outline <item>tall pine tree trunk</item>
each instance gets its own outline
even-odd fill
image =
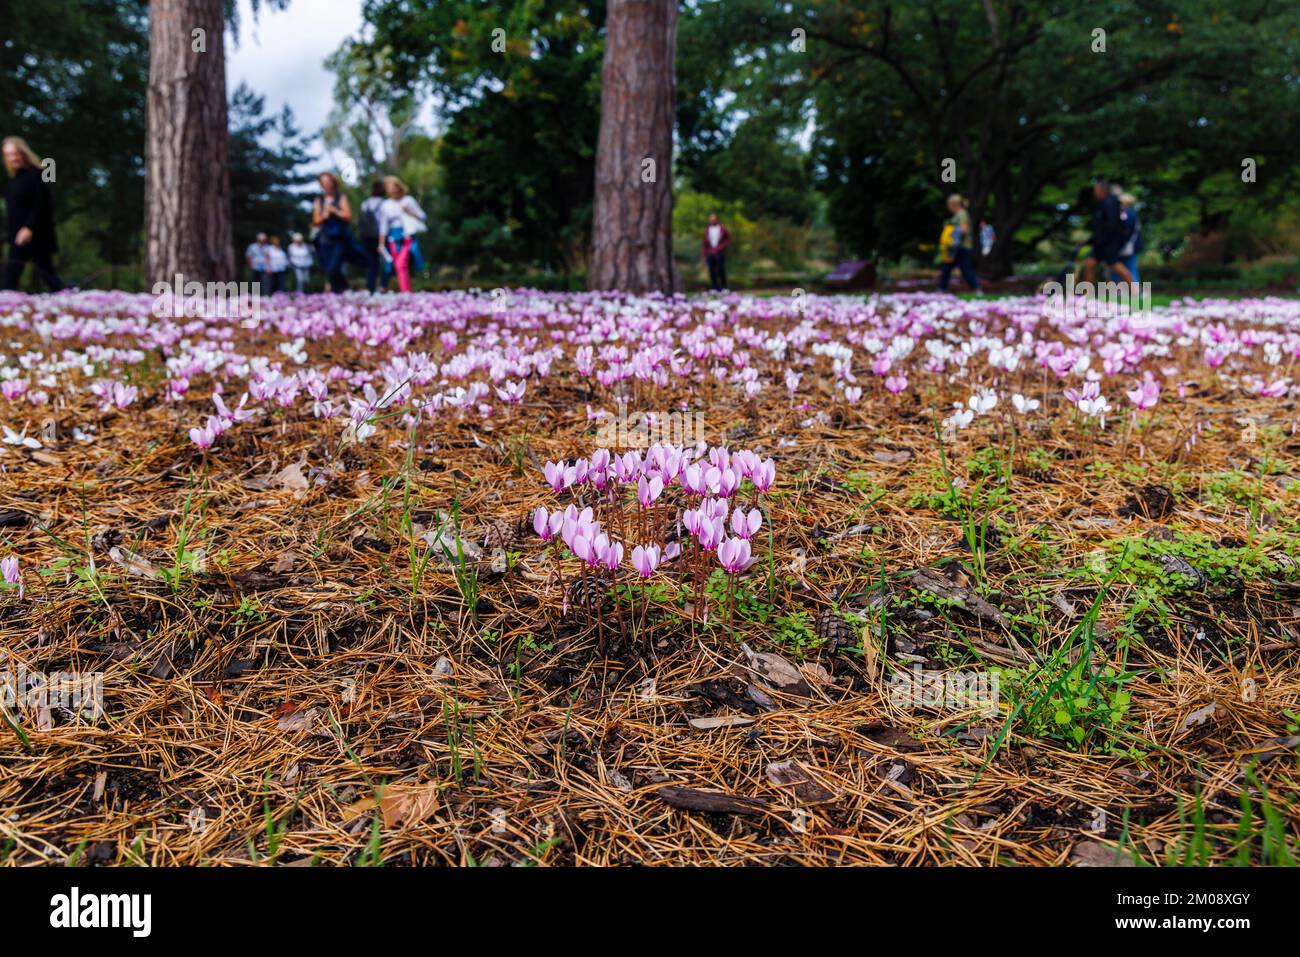
[[[681,289],[672,253],[672,154],[675,111],[675,56],[677,9],[676,0],[610,0],[607,10],[606,35],[602,75],[602,109],[596,163],[592,258],[589,269],[589,287],[596,290],[621,290],[639,293],[657,291],[668,293]]]
[[[172,281],[179,273],[185,282],[227,281],[236,278],[228,166],[229,142],[225,77],[223,0],[152,0],[150,7],[150,59],[147,107],[145,218],[146,242],[145,271],[149,283]]]

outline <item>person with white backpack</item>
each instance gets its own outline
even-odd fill
[[[423,260],[417,236],[426,229],[426,216],[414,198],[410,196],[404,183],[394,175],[383,179],[387,197],[378,209],[379,231],[379,251],[390,264],[397,277],[400,292],[411,292],[410,272],[413,261],[417,272],[423,270]]]

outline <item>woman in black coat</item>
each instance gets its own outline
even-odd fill
[[[3,162],[10,177],[4,195],[7,211],[8,229],[7,233],[8,249],[1,288],[8,290],[17,289],[23,268],[30,261],[51,291],[59,291],[64,287],[53,267],[52,256],[58,249],[54,228],[52,193],[43,178],[40,160],[22,138],[11,136],[3,140]]]

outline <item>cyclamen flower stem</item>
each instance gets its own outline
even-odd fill
[[[598,636],[598,650],[603,656],[605,649],[605,640],[603,624],[603,606],[602,595],[598,594],[596,598],[596,613]],[[594,584],[590,588],[584,584],[584,596],[590,605],[591,597],[591,589],[599,590],[601,581],[598,571],[592,577]]]
[[[700,556],[700,550],[697,544],[692,550],[688,566],[694,602],[692,610],[692,635],[696,635],[696,625],[701,617]]]
[[[709,552],[701,552],[699,571],[699,604],[702,616],[702,621],[707,624],[708,600],[708,590],[709,572],[707,566]]]
[[[645,621],[648,613],[649,599],[649,579],[641,584],[641,592],[642,598],[640,619],[636,626],[636,630],[634,634],[634,640],[639,642],[644,634],[645,626]]]
[[[553,562],[562,600],[567,602],[568,592],[565,586],[563,563],[562,556],[556,553],[557,545],[551,543],[548,547],[548,551]]]
[[[616,613],[617,619],[617,628],[619,636],[625,636],[626,632],[625,622],[628,616],[628,609],[624,608],[621,604],[618,604]],[[617,589],[619,581],[621,577],[621,569],[615,569],[611,572],[610,587],[617,593]]]

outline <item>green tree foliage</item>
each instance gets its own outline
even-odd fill
[[[575,0],[455,0],[426,5],[393,0],[367,0],[363,14],[373,34],[369,46],[392,51],[392,81],[399,86],[426,84],[443,108],[446,125],[437,156],[443,182],[443,240],[437,258],[499,272],[506,264],[532,263],[576,272],[584,268],[589,245],[595,149],[598,128],[604,3]]]
[[[745,117],[727,137],[706,148],[697,143],[682,156],[681,167],[694,188],[721,198],[738,200],[748,215],[755,218],[774,217],[801,224],[811,219],[816,202],[806,156],[792,140],[788,131],[769,115],[759,114]]]
[[[394,70],[392,49],[348,39],[326,61],[326,67],[335,73],[334,105],[322,134],[323,143],[330,149],[341,151],[355,163],[355,171],[360,179],[369,179],[377,175],[395,174],[399,171],[405,137],[416,131],[416,122],[424,100],[421,85],[407,77],[398,78]]]
[[[0,135],[22,135],[41,156],[54,161],[54,190],[65,277],[81,285],[117,283],[125,267],[138,261],[143,207],[143,166],[144,108],[148,58],[147,4],[130,0],[46,0],[40,3],[6,3],[0,24]]]
[[[742,202],[735,200],[724,200],[708,194],[687,190],[679,192],[674,201],[673,218],[674,254],[681,265],[683,274],[696,282],[707,281],[707,271],[703,263],[701,244],[711,213],[716,213],[727,228],[732,240],[728,253],[728,266],[732,271],[745,270],[752,263],[756,224],[745,215]]]
[[[722,45],[729,25],[726,8],[719,4],[691,4],[680,13],[678,44],[678,166],[692,188],[720,199],[739,201],[750,219],[777,217],[802,225],[811,219],[815,204],[808,154],[794,140],[807,125],[801,99],[784,95],[782,78],[765,51],[745,51],[733,57],[733,44]]]
[[[286,106],[278,116],[265,115],[265,99],[241,83],[230,99],[230,170],[232,210],[236,249],[242,263],[242,252],[260,231],[283,236],[295,229],[306,232],[308,218],[301,189],[312,180],[301,173],[301,167],[312,158],[305,141],[295,125],[292,111]]]
[[[992,220],[999,237],[986,268],[1000,273],[1042,240],[1077,228],[1090,212],[1089,204],[1060,196],[1086,197],[1087,176],[1100,168],[1128,182],[1146,178],[1180,196],[1204,194],[1206,211],[1223,204],[1216,175],[1237,172],[1244,156],[1260,157],[1260,183],[1234,183],[1226,205],[1231,209],[1257,201],[1266,175],[1282,177],[1300,156],[1300,89],[1295,74],[1300,38],[1293,10],[1266,0],[1168,0],[1157,5],[1143,0],[1094,5],[1035,0],[919,0],[909,3],[835,0],[775,6],[762,0],[713,0],[699,5],[689,36],[726,69],[727,77],[709,76],[711,95],[729,93],[733,111],[758,114],[769,103],[813,117],[813,172],[829,204],[829,217],[856,253],[885,256],[919,248],[939,231],[944,193],[966,193],[974,220]],[[1171,182],[1160,174],[1178,153],[1193,158],[1187,173]],[[682,132],[707,138],[715,133],[705,124]],[[956,178],[942,178],[948,160]]]

